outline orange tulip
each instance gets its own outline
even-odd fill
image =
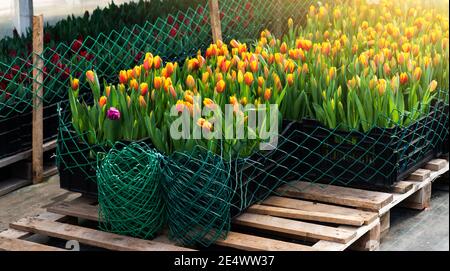
[[[125,84],[128,83],[128,76],[127,71],[123,70],[121,72],[120,70],[119,76],[119,80],[121,84]]]
[[[208,81],[209,77],[209,73],[208,72],[204,72],[202,75],[202,81],[204,84]]]
[[[147,104],[145,99],[144,96],[141,95],[139,98],[139,103],[141,107],[147,107]]]
[[[161,88],[163,84],[163,80],[162,78],[157,76],[157,77],[154,78],[154,88],[158,90],[161,89]]]
[[[110,95],[111,90],[111,86],[106,86],[105,91],[106,92],[106,96],[109,97]]]
[[[170,62],[166,64],[166,68],[165,66],[167,76],[165,77],[169,77],[173,74],[174,70],[174,64]]]
[[[264,93],[264,98],[267,102],[268,101],[271,99],[272,94],[272,90],[270,89],[266,89]]]
[[[100,96],[99,102],[99,106],[102,108],[106,105],[107,101],[107,97],[103,96],[101,98]]]
[[[246,83],[249,87],[252,84],[254,80],[253,74],[254,73],[249,72],[245,73],[244,78],[245,85]]]
[[[259,78],[258,76],[258,85],[259,87],[263,87],[263,86],[265,82],[264,78],[260,76]]]
[[[95,79],[95,73],[91,70],[90,70],[86,72],[86,77],[89,82],[94,83]]]
[[[149,88],[147,83],[141,83],[140,86],[141,94],[142,96],[146,96],[148,92]]]
[[[75,78],[71,81],[71,87],[73,91],[77,91],[79,88],[79,79]]]
[[[195,80],[192,75],[188,75],[187,79],[186,80],[186,84],[189,89],[194,89],[196,85]]]
[[[282,54],[286,54],[288,50],[287,44],[284,42],[283,42],[280,47],[280,51]]]
[[[416,81],[419,81],[421,79],[422,73],[422,69],[420,67],[416,67],[413,73],[413,76]]]
[[[139,85],[136,79],[132,79],[129,84],[129,85],[132,90],[136,90],[137,91],[139,87]]]
[[[162,60],[159,56],[155,56],[153,60],[154,68],[156,69],[160,69],[162,65]]]
[[[152,68],[153,64],[153,58],[151,57],[146,57],[144,61],[143,66],[146,71],[148,71]]]
[[[223,93],[225,91],[226,85],[225,81],[223,80],[219,80],[216,85],[216,91],[219,93]]]
[[[292,74],[288,74],[287,77],[287,81],[289,86],[293,86],[294,84],[294,75]]]

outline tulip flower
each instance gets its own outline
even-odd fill
[[[147,83],[141,83],[140,86],[141,94],[142,96],[146,96],[148,92],[149,88]]]
[[[101,98],[100,96],[99,103],[98,101],[100,108],[102,108],[106,105],[107,101],[107,97],[103,96]]]
[[[280,52],[283,54],[286,54],[288,50],[287,44],[284,42],[283,42],[280,48]]]
[[[139,105],[142,107],[147,107],[147,104],[145,99],[142,95],[140,96],[139,97]]]
[[[271,99],[272,94],[272,90],[270,89],[266,89],[264,93],[264,98],[267,102],[268,101]]]
[[[429,86],[429,87],[430,92],[433,92],[437,89],[438,83],[436,80],[432,80]]]
[[[416,67],[414,70],[413,74],[413,78],[417,81],[419,81],[421,79],[422,73],[422,69],[420,67]]]
[[[226,84],[224,80],[219,80],[221,81],[218,81],[216,85],[216,89],[217,93],[223,93],[225,91],[226,85]]]
[[[95,75],[93,71],[91,70],[90,70],[86,72],[86,76],[87,80],[91,83],[94,83],[95,79]]]
[[[128,82],[128,76],[127,71],[123,70],[121,72],[120,70],[119,76],[119,80],[121,84],[127,84]]]
[[[107,114],[107,118],[110,120],[116,121],[114,120],[120,120],[121,116],[121,115],[120,111],[116,108],[114,107],[110,107],[112,108],[108,109]]]
[[[245,73],[244,77],[244,81],[246,85],[251,86],[254,80],[253,73],[249,72],[248,72],[246,73]]]
[[[154,88],[158,90],[162,88],[163,84],[163,80],[162,78],[157,76],[157,77],[154,78]]]
[[[153,60],[153,65],[155,69],[160,69],[162,65],[162,60],[159,56],[155,56]]]
[[[77,91],[79,88],[79,79],[75,78],[71,80],[71,87],[73,91]]]
[[[192,75],[188,75],[187,79],[186,80],[186,85],[187,85],[189,89],[194,89],[196,85],[195,80]]]
[[[294,82],[294,75],[292,74],[288,74],[287,77],[287,81],[289,86],[293,86]]]
[[[136,79],[132,79],[129,84],[130,88],[136,91],[139,89],[139,84],[137,80]]]
[[[401,85],[404,85],[408,83],[408,75],[405,73],[401,73],[400,76],[400,81]]]

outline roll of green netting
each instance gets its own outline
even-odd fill
[[[119,143],[113,147],[103,160],[98,162],[97,173],[100,226],[103,230],[114,233],[147,239],[153,238],[162,228],[165,224],[166,218],[166,214],[161,182],[162,175],[161,170],[161,166],[164,158],[145,143],[133,143],[127,146]]]
[[[198,245],[207,247],[213,244],[216,240],[225,238],[229,231],[231,219],[230,212],[231,202],[231,198],[233,194],[232,187],[229,183],[230,179],[229,168],[222,158],[222,157],[203,150],[198,149],[191,153],[176,153],[166,160],[164,185],[167,207],[169,234],[169,238],[181,244],[188,245]]]

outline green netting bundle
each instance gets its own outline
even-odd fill
[[[164,158],[144,143],[133,143],[125,147],[121,144],[116,145],[99,163],[97,170],[99,194],[98,192],[99,207],[100,227],[109,232],[147,239],[152,238],[161,230],[165,223],[165,205],[162,193],[161,178],[161,164]]]
[[[231,217],[230,214],[231,198],[234,192],[229,184],[230,179],[229,170],[221,157],[206,151],[199,148],[191,153],[176,153],[168,159],[164,172],[165,176],[164,188],[166,197],[168,223],[169,229],[169,237],[179,243],[186,245],[196,245],[209,246],[217,240],[221,238],[225,238],[230,228]]]

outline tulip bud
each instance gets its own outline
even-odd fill
[[[158,90],[161,89],[161,88],[163,84],[163,79],[160,77],[155,77],[154,80],[154,88]]]
[[[94,83],[95,79],[95,73],[91,70],[90,70],[86,72],[86,77],[89,82]]]
[[[147,83],[141,83],[140,87],[141,93],[142,96],[146,96],[148,92],[149,88]]]
[[[156,69],[160,69],[162,65],[162,60],[159,56],[155,56],[153,60],[154,68]]]
[[[186,80],[186,84],[189,89],[194,89],[196,85],[195,80],[192,75],[188,75],[187,79]]]
[[[239,70],[238,75],[238,83],[240,84],[244,81],[244,77],[243,73]]]
[[[238,101],[236,97],[237,96],[231,96],[229,102],[230,100],[230,104],[233,105],[237,104],[238,102]]]
[[[288,50],[287,44],[284,42],[281,44],[280,51],[282,54],[286,54]]]
[[[287,81],[289,86],[293,86],[294,84],[294,75],[292,74],[288,74],[287,77]]]
[[[139,85],[136,79],[132,79],[129,84],[129,85],[132,90],[136,90],[137,91],[139,87]]]
[[[145,99],[144,96],[141,95],[139,98],[139,103],[141,107],[147,107],[147,104]]]
[[[267,102],[268,101],[271,99],[272,94],[272,90],[270,89],[266,89],[264,93],[264,98]]]
[[[119,76],[119,80],[121,84],[125,84],[128,83],[128,76],[127,71],[123,70],[121,72],[120,70]]]
[[[151,57],[146,57],[143,64],[145,70],[148,71],[152,68],[153,64],[153,58]]]
[[[436,80],[435,80],[431,81],[431,82],[429,86],[430,92],[434,92],[437,88],[438,84]]]
[[[206,84],[209,78],[209,73],[208,72],[204,72],[202,75],[202,81],[205,85]]]
[[[264,78],[260,76],[259,78],[258,76],[258,85],[259,87],[263,87],[263,85],[265,82]]]
[[[106,86],[105,91],[106,92],[106,96],[109,97],[110,95],[111,90],[111,86]]]
[[[416,67],[413,73],[413,76],[416,81],[420,81],[422,74],[422,69],[420,67]]]
[[[77,91],[79,88],[79,79],[75,78],[72,80],[71,81],[71,87],[73,91]]]
[[[100,96],[99,103],[98,101],[100,108],[102,108],[106,105],[107,101],[107,97],[103,96],[101,98]]]
[[[226,85],[225,81],[221,80],[219,80],[216,85],[216,91],[219,93],[223,93],[225,91]]]
[[[294,22],[292,18],[289,18],[288,21],[288,25],[289,29],[292,29],[294,24]]]
[[[246,85],[251,86],[251,84],[252,84],[254,80],[253,73],[249,72],[247,72],[246,74],[245,72],[244,78],[245,84],[248,84]]]

